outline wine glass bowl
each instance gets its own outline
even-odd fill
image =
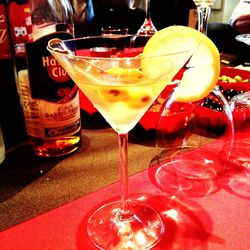
[[[179,70],[179,68],[167,67],[163,74],[153,76],[148,73],[149,65],[153,65],[157,58],[164,61],[168,65],[175,65],[178,60],[178,55],[184,55],[183,64],[179,63],[180,68],[187,61],[190,56],[190,52],[182,52],[156,56],[152,57],[143,57],[141,54],[143,50],[142,41],[148,42],[144,35],[142,38],[129,35],[121,35],[114,46],[112,38],[103,36],[97,37],[88,37],[63,41],[56,39],[50,41],[48,45],[48,49],[55,59],[59,62],[69,75],[111,126],[116,131],[118,136],[119,152],[119,166],[121,190],[121,200],[106,204],[94,212],[88,220],[88,234],[91,241],[100,249],[149,249],[156,245],[162,237],[164,230],[164,226],[160,216],[155,210],[146,204],[130,200],[128,193],[128,133],[137,123],[143,115],[173,77]],[[140,44],[134,42],[140,40]],[[93,47],[96,52],[93,54]],[[96,48],[100,49],[100,54]]]
[[[234,131],[232,116],[229,106],[222,93],[216,88],[207,96],[199,101],[188,103],[194,107],[187,113],[183,112],[187,103],[182,103],[175,100],[175,91],[178,91],[178,85],[170,94],[161,113],[157,128],[157,145],[159,169],[157,173],[157,181],[159,185],[164,186],[167,180],[161,177],[166,175],[167,172],[182,178],[201,180],[217,178],[226,168],[227,161],[230,156],[230,147],[233,141]],[[174,115],[176,119],[180,116],[186,114],[185,121],[179,129],[170,133],[165,122],[170,110],[176,109]],[[183,108],[175,109],[176,105]],[[228,147],[226,152],[225,150],[226,145]]]

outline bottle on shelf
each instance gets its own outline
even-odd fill
[[[80,116],[79,93],[78,89],[75,84],[46,49],[48,41],[53,38],[69,39],[74,37],[73,11],[69,0],[9,0],[8,5],[8,17],[12,44],[14,48],[15,60],[16,77],[21,104],[23,110],[28,138],[33,151],[36,155],[44,157],[55,157],[65,155],[73,152],[78,149],[81,143],[81,121]]]

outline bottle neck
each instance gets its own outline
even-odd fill
[[[64,31],[70,33],[74,36],[73,14],[73,10],[71,5],[68,0],[56,0],[52,1],[44,0],[29,0],[31,14],[32,32],[32,39],[35,40],[42,36],[56,32]]]

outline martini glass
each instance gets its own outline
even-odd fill
[[[197,7],[198,17],[198,30],[204,34],[207,35],[207,30],[209,18],[211,12],[211,8],[213,5],[215,1],[216,0],[193,0]]]
[[[128,193],[128,133],[137,123],[153,102],[182,66],[183,66],[190,56],[190,52],[179,52],[169,55],[163,55],[151,58],[139,56],[143,49],[142,39],[140,39],[140,47],[134,48],[135,42],[131,43],[132,37],[128,35],[121,36],[115,43],[111,38],[103,37],[88,37],[63,41],[56,39],[49,41],[48,49],[79,87],[95,106],[111,126],[118,133],[119,155],[119,164],[121,195],[121,199],[104,205],[94,212],[88,220],[88,235],[93,244],[100,249],[149,249],[156,245],[162,237],[164,230],[164,226],[159,213],[146,204],[137,200],[130,200]],[[162,75],[158,75],[154,77],[144,73],[143,68],[148,65],[152,65],[159,58],[166,63],[166,72]],[[173,69],[172,64],[178,65]]]

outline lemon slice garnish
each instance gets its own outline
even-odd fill
[[[142,71],[148,76],[152,78],[167,74],[169,75],[168,80],[171,81],[172,79],[182,66],[186,63],[186,70],[184,73],[183,77],[177,90],[175,99],[178,101],[188,102],[200,100],[206,96],[212,91],[218,80],[220,72],[220,56],[218,50],[212,41],[206,36],[200,32],[192,28],[184,26],[170,26],[159,31],[152,36],[147,43],[141,56],[146,59],[142,61]],[[155,57],[153,61],[147,57]],[[163,56],[165,55],[171,55],[169,56]]]

